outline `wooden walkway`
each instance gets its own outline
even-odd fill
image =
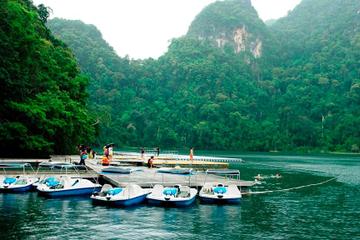
[[[162,173],[158,173],[156,169],[149,169],[145,167],[136,167],[137,172],[136,170],[130,174],[123,174],[103,173],[102,170],[104,167],[93,162],[88,161],[87,166],[99,174],[100,178],[102,178],[113,185],[123,187],[130,183],[133,183],[145,188],[150,188],[157,184],[161,184],[165,186],[172,186],[176,184],[187,185],[192,187],[201,188],[205,182],[215,182],[229,184],[234,184],[241,188],[245,188],[253,186],[255,182],[249,181],[245,181],[233,179],[226,179],[220,176],[208,174],[208,175],[203,172],[198,172],[190,176],[184,175]]]

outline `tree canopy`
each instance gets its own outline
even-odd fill
[[[93,119],[89,116],[86,104],[87,95],[86,88],[89,79],[80,74],[77,62],[70,49],[52,35],[45,25],[48,15],[47,8],[43,6],[35,8],[30,0],[22,0],[16,1],[6,0],[0,2],[0,11],[1,15],[0,22],[0,76],[1,82],[0,103],[0,150],[3,156],[7,155],[28,156],[44,156],[54,153],[68,153],[73,151],[76,145],[82,142],[93,140],[94,134]]]

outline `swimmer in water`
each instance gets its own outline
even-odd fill
[[[255,180],[262,180],[264,178],[259,174],[253,178],[257,179]]]
[[[262,183],[262,182],[256,179],[255,178],[254,184],[257,185],[261,185]]]

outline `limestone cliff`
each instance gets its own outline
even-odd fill
[[[263,42],[266,35],[266,28],[264,23],[259,18],[256,11],[251,4],[250,0],[227,0],[225,1],[218,1],[205,8],[196,18],[192,23],[187,34],[187,36],[212,42],[216,47],[223,48],[227,46],[231,47],[235,53],[249,53],[255,58],[261,58],[263,51]]]

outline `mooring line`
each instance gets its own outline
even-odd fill
[[[284,189],[275,190],[271,190],[258,192],[247,192],[241,194],[243,195],[249,195],[260,194],[264,194],[278,192],[282,192],[294,190],[310,187],[315,186],[321,185],[327,183],[336,179],[338,177],[334,177],[334,178],[329,179],[325,181],[319,183],[311,184],[300,186]]]

